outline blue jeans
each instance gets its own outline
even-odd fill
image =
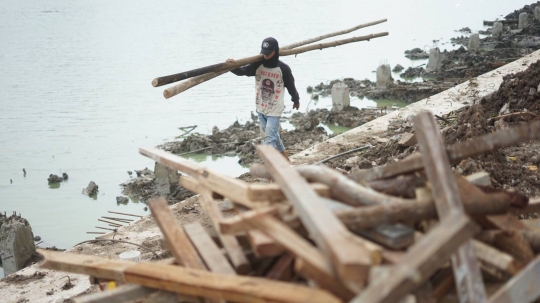
[[[280,152],[284,151],[285,149],[279,134],[279,129],[280,117],[273,116],[269,116],[259,113],[258,114],[259,119],[261,132],[264,133],[264,137],[262,141],[263,144],[270,145],[276,148]]]

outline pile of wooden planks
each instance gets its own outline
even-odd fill
[[[399,162],[361,172],[345,175],[322,165],[293,167],[271,146],[259,146],[257,150],[265,165],[252,165],[251,174],[275,180],[270,184],[248,183],[222,175],[178,156],[154,148],[141,148],[140,153],[172,169],[184,173],[179,180],[180,185],[199,194],[199,202],[212,222],[217,235],[214,240],[199,223],[179,226],[163,198],[149,202],[152,213],[174,258],[170,260],[136,263],[90,256],[41,251],[45,258],[42,267],[89,275],[100,280],[113,280],[127,283],[114,290],[75,298],[76,302],[197,302],[203,300],[210,302],[444,302],[532,302],[540,297],[540,232],[532,222],[520,221],[517,216],[540,212],[540,199],[490,187],[489,175],[481,173],[465,177],[452,173],[451,164],[466,158],[540,137],[540,122],[529,123],[445,147],[437,124],[431,112],[422,112],[413,119],[420,152]],[[237,216],[225,219],[215,199],[228,199],[236,205]]]

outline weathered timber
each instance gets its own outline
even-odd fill
[[[529,263],[523,270],[509,281],[490,298],[489,303],[503,303],[526,302],[533,302],[540,297],[540,274],[540,257],[537,257],[534,261]]]
[[[480,262],[483,269],[489,270],[490,268],[494,268],[499,271],[503,273],[508,277],[510,277],[514,275],[522,268],[524,263],[520,262],[510,255],[506,253],[500,251],[494,248],[479,241],[473,240],[472,242],[477,257]]]
[[[286,249],[287,251],[296,256],[297,260],[302,260],[303,268],[299,273],[307,278],[314,280],[320,287],[327,290],[345,300],[350,300],[353,296],[353,292],[340,283],[329,264],[318,250],[306,240],[300,236],[292,229],[277,219],[268,214],[256,216],[251,216],[241,213],[237,217],[241,217],[245,222],[253,227],[258,229],[266,234]]]
[[[426,111],[416,115],[413,120],[413,125],[422,155],[422,159],[428,179],[430,183],[439,217],[443,219],[455,212],[465,217],[464,208],[459,193],[456,181],[453,176],[448,155],[444,145],[443,139],[435,119],[431,113]],[[472,241],[465,241],[451,257],[458,296],[461,302],[478,303],[487,301],[487,297],[478,262],[474,252]]]
[[[477,226],[466,217],[458,213],[453,213],[441,220],[441,222],[411,247],[403,258],[403,260],[392,268],[390,274],[387,278],[370,283],[368,287],[354,299],[350,303],[371,303],[396,302],[428,279],[448,258],[456,249],[461,244],[471,238],[474,233],[478,230]]]
[[[160,197],[152,200],[148,203],[153,216],[158,226],[162,232],[165,240],[171,252],[179,264],[186,267],[191,268],[206,270],[206,268],[185,232],[181,227],[179,227],[164,198]]]
[[[262,201],[277,202],[281,202],[286,200],[286,198],[278,185],[274,183],[270,184],[248,184],[248,198],[253,201]],[[310,183],[310,185],[315,192],[320,196],[327,197],[331,197],[331,189],[327,186],[323,184],[319,183]]]
[[[201,190],[199,202],[203,209],[210,219],[218,235],[220,240],[237,272],[241,274],[245,274],[251,271],[251,266],[240,245],[236,237],[231,235],[225,235],[220,232],[219,227],[219,222],[223,219],[223,215],[213,199],[210,191],[206,189],[207,190]]]
[[[312,190],[310,186],[272,146],[260,145],[257,149],[258,154],[264,161],[273,178],[281,187],[286,197],[295,208],[302,222],[317,244],[323,251],[328,261],[332,263],[337,274],[343,282],[359,291],[364,287],[370,265],[381,263],[381,248],[366,240],[354,236],[345,227],[330,211],[325,208],[318,195]]]
[[[327,292],[293,284],[253,277],[245,277],[220,274],[177,266],[144,262],[138,263],[118,260],[114,260],[92,256],[41,250],[37,251],[44,256],[44,261],[41,265],[42,268],[64,271],[137,284],[142,286],[170,291],[187,295],[216,299],[222,299],[234,302],[313,302],[328,303],[341,301]]]
[[[290,281],[293,275],[294,261],[295,259],[293,254],[287,253],[281,255],[270,270],[265,276],[267,279],[283,281]]]
[[[446,152],[451,163],[498,149],[514,145],[531,140],[540,138],[540,121],[534,121],[529,123],[520,125],[478,137],[446,147]],[[363,171],[355,171],[348,176],[358,182],[368,182],[374,180],[387,178],[416,171],[422,169],[424,164],[420,153],[413,153],[400,162],[389,164],[385,166],[378,167]]]
[[[210,271],[223,274],[236,275],[236,272],[215,242],[212,239],[199,222],[188,224],[183,226],[184,230],[202,259]]]
[[[528,215],[536,213],[540,213],[540,197],[534,197],[536,198],[531,198],[530,197],[529,202],[526,207],[520,208],[512,208],[511,207],[510,212],[515,215]]]
[[[496,234],[494,244],[494,246],[511,255],[520,261],[526,264],[534,259],[534,253],[530,244],[521,233],[517,232],[513,230],[504,230],[500,233]]]

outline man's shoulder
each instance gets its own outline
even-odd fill
[[[279,61],[278,66],[281,68],[283,72],[287,72],[289,73],[291,72],[291,68],[287,64],[280,60]]]

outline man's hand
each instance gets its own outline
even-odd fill
[[[236,62],[235,59],[229,58],[225,61],[228,63],[235,63]]]
[[[298,101],[297,101],[293,103],[293,109],[294,109],[298,110],[300,106],[300,102]]]

